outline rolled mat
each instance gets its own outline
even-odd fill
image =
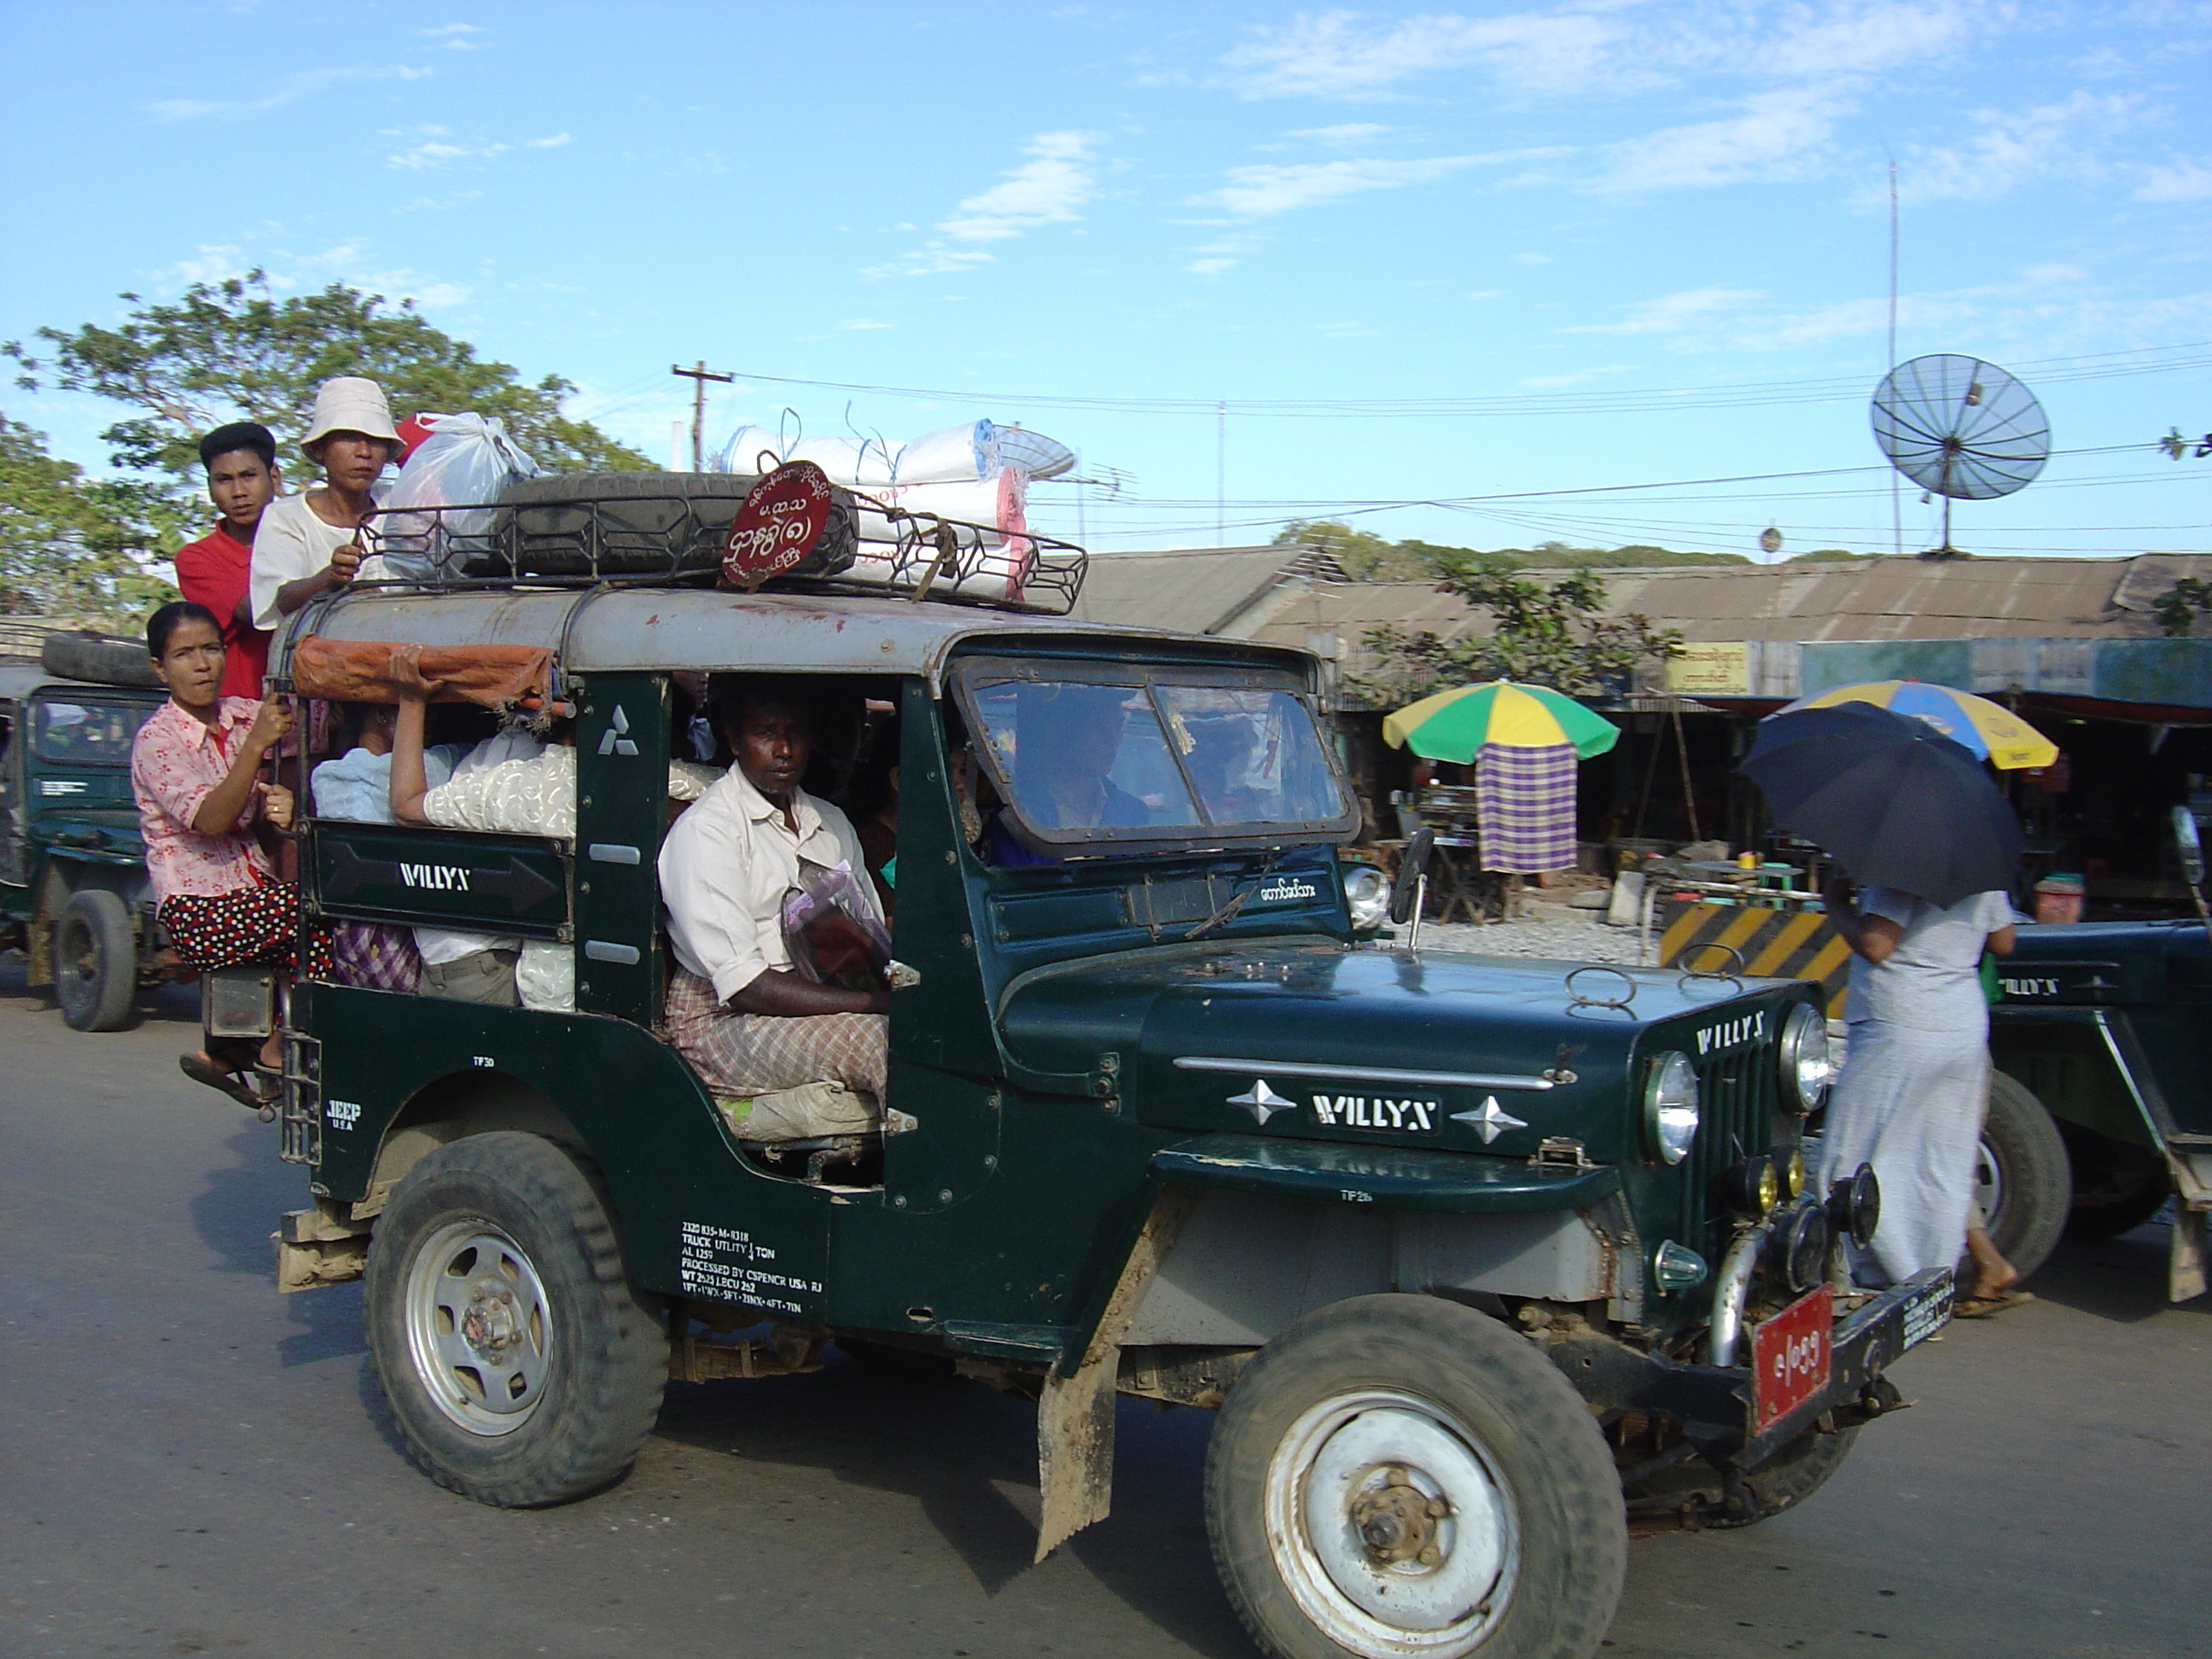
[[[540,647],[485,644],[464,647],[424,647],[419,655],[424,678],[440,683],[432,702],[465,702],[495,710],[532,705],[545,697],[550,683],[551,649]],[[342,641],[314,636],[300,643],[292,654],[292,672],[297,693],[304,696],[347,702],[393,702],[398,700],[389,663],[398,643],[380,641]]]

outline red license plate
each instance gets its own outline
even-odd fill
[[[1830,1333],[1832,1322],[1832,1297],[1831,1288],[1824,1285],[1811,1291],[1785,1310],[1754,1327],[1751,1339],[1754,1388],[1752,1432],[1759,1433],[1826,1389],[1831,1376]]]

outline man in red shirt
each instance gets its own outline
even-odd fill
[[[199,446],[210,499],[221,515],[213,533],[179,549],[175,557],[178,584],[185,599],[204,605],[219,619],[226,660],[219,696],[260,699],[270,635],[253,626],[248,592],[252,540],[264,509],[280,484],[274,438],[265,427],[251,422],[222,426],[207,434]]]

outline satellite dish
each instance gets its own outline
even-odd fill
[[[1871,406],[1875,439],[1895,468],[1923,489],[1944,498],[1943,545],[1936,552],[1951,555],[1950,520],[1952,501],[1994,499],[2022,489],[2039,474],[2050,453],[2049,422],[2034,395],[2005,370],[1971,356],[1936,353],[1913,359],[1894,368],[1878,386]]]

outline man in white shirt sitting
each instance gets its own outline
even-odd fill
[[[814,693],[803,680],[744,676],[716,686],[715,715],[736,759],[727,771],[667,832],[659,858],[659,874],[678,970],[670,989],[665,1018],[670,1037],[719,1098],[738,1098],[827,1080],[882,1103],[887,1060],[888,994],[820,984],[795,971],[779,919],[784,896],[799,881],[800,861],[862,872],[866,866],[859,837],[842,811],[799,787],[812,750]],[[863,878],[854,884],[858,898],[872,908],[872,886]]]

